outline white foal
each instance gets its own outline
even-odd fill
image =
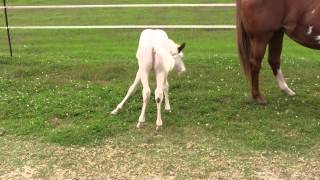
[[[146,109],[151,93],[148,80],[149,75],[152,69],[155,71],[156,81],[155,99],[157,106],[157,119],[156,123],[157,127],[157,131],[162,125],[161,110],[161,106],[164,96],[165,100],[165,110],[171,112],[168,93],[169,89],[168,79],[167,81],[168,73],[175,68],[179,75],[186,70],[182,59],[183,57],[182,49],[183,50],[186,44],[178,45],[168,38],[167,34],[162,30],[155,30],[147,29],[142,32],[140,37],[138,50],[137,51],[136,56],[138,60],[139,68],[134,83],[130,87],[125,97],[111,113],[112,114],[116,114],[122,109],[124,104],[128,99],[135,91],[140,82],[142,83],[143,87],[143,104],[140,116],[138,121],[137,128],[141,127],[142,123],[145,122],[145,115]]]

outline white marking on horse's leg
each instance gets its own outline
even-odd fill
[[[143,99],[143,104],[140,116],[138,121],[137,128],[140,128],[142,123],[145,122],[145,114],[147,105],[151,94],[151,90],[150,89],[148,80],[149,72],[144,71],[140,71],[141,81],[141,82],[143,86],[143,93],[142,91]]]
[[[307,34],[310,35],[311,35],[313,30],[313,26],[309,26]]]
[[[111,114],[116,115],[123,107],[123,106],[125,103],[129,98],[131,96],[134,94],[140,82],[140,75],[139,70],[136,75],[136,77],[133,83],[128,90],[127,94],[126,95],[122,101],[117,105],[116,109],[114,109],[111,113]]]
[[[156,75],[157,87],[155,91],[155,99],[157,106],[157,118],[156,122],[157,130],[162,127],[163,121],[162,123],[161,110],[161,106],[163,99],[164,89],[166,78],[166,73],[162,72],[156,72]]]
[[[169,100],[169,84],[167,80],[166,79],[166,83],[164,89],[165,104],[165,111],[170,112],[171,112],[171,108]]]
[[[294,96],[295,94],[295,92],[290,89],[287,84],[285,80],[282,72],[281,69],[278,69],[276,77],[279,88],[283,91],[290,96]]]
[[[319,45],[320,43],[320,35],[319,35],[317,36],[316,36],[315,40],[318,41]]]

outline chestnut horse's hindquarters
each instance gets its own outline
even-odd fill
[[[252,96],[256,101],[258,103],[264,103],[266,102],[259,90],[259,76],[261,65],[267,46],[269,46],[269,63],[272,69],[279,87],[284,92],[290,96],[296,95],[288,86],[283,75],[280,67],[281,55],[283,43],[283,37],[285,33],[292,39],[304,46],[315,49],[320,49],[320,28],[319,24],[320,16],[320,0],[314,0],[297,1],[291,0],[236,0],[237,5],[236,9],[237,29],[237,42],[240,59],[244,71],[250,83]]]
[[[265,104],[266,101],[260,92],[259,85],[259,75],[261,67],[261,63],[263,59],[267,45],[269,41],[272,36],[272,32],[269,32],[262,36],[249,36],[242,18],[242,13],[241,0],[237,0],[237,36],[238,48],[242,66],[247,78],[250,82],[251,88],[251,92],[252,96],[258,104]]]

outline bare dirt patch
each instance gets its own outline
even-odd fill
[[[147,139],[138,139],[134,135],[130,138],[126,137],[119,137],[107,140],[102,145],[94,147],[90,146],[81,146],[67,147],[56,145],[43,143],[36,140],[23,140],[19,138],[6,136],[0,139],[2,145],[0,148],[1,153],[0,158],[1,165],[0,172],[0,179],[42,179],[46,178],[55,179],[132,179],[177,179],[194,178],[199,179],[203,178],[208,179],[228,179],[232,178],[239,179],[319,179],[320,165],[319,159],[320,153],[316,147],[310,151],[310,154],[304,155],[294,155],[281,152],[252,152],[242,155],[233,155],[220,149],[215,146],[215,140],[211,138],[204,138],[200,139],[193,135],[193,139],[187,142],[177,143],[160,134],[156,134],[152,139],[146,136]]]

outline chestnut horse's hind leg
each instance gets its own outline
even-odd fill
[[[290,96],[294,96],[295,94],[288,86],[283,76],[280,66],[280,59],[282,50],[283,40],[284,33],[283,30],[279,30],[281,31],[276,32],[273,36],[269,43],[269,57],[268,59],[274,75],[275,75],[279,88],[284,92]]]
[[[251,84],[252,92],[251,90],[252,96],[258,104],[266,104],[266,102],[265,98],[261,95],[259,87],[259,75],[261,67],[261,63],[263,59],[266,49],[268,41],[268,39],[264,38],[259,39],[257,38],[253,38],[252,40],[251,38],[251,43],[252,47],[250,57],[250,65],[251,73],[250,71],[251,77]]]

